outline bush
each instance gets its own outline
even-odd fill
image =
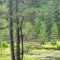
[[[59,50],[60,48],[60,43],[57,43],[56,46]]]
[[[2,46],[5,48],[9,47],[8,46],[7,42],[3,41],[5,42],[2,42]]]
[[[0,52],[2,56],[3,48],[7,48],[8,46],[7,42],[3,41],[5,42],[0,41]]]

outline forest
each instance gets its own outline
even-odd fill
[[[1,33],[0,38],[0,60],[60,60],[60,0],[0,0],[0,35]]]

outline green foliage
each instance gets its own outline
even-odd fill
[[[2,47],[7,48],[8,46],[7,42],[3,41],[5,42],[2,42]]]
[[[1,40],[5,40],[9,38],[9,32],[8,28],[4,30],[0,30],[0,38]]]
[[[41,22],[40,31],[39,36],[38,34],[39,39],[37,40],[41,43],[39,44],[45,44],[43,43],[47,42],[48,39],[46,30],[46,26],[44,22],[45,21]]]
[[[0,27],[3,27],[8,25],[8,21],[7,21],[4,19],[0,19]],[[4,23],[3,24],[3,22],[4,22]]]
[[[59,50],[60,48],[60,43],[57,43],[56,46]]]
[[[1,40],[0,39],[0,49],[2,45]]]
[[[4,27],[8,26],[9,23],[8,22],[6,19],[8,16],[7,17],[8,9],[5,4],[4,1],[3,2],[2,7],[0,4],[0,28],[4,28]],[[9,28],[0,30],[0,40],[4,40],[7,36],[4,36],[9,33],[8,29]]]
[[[37,58],[30,58],[24,57],[23,60],[40,60]]]
[[[41,46],[44,48],[56,48],[56,45],[46,44]]]
[[[0,41],[0,48],[7,48],[8,46],[7,42],[3,41],[4,42]]]
[[[21,16],[24,16],[24,17],[26,20],[24,20],[23,34],[26,35],[27,38],[28,38],[28,40],[31,40],[32,37],[34,37],[35,38],[38,39],[38,36],[40,32],[40,26],[41,26],[41,22],[44,21],[47,27],[46,29],[50,38],[50,35],[51,35],[51,28],[53,24],[56,20],[57,24],[59,26],[60,23],[59,18],[60,18],[59,16],[60,16],[60,6],[59,6],[60,5],[59,3],[60,3],[60,2],[59,2],[57,0],[55,1],[53,0],[52,2],[51,0],[26,0],[26,2],[27,4],[24,3],[23,5],[22,3],[19,3],[19,14],[18,15],[19,15],[19,19],[21,18]],[[7,18],[9,16],[7,11],[8,11],[8,6],[9,6],[9,0],[3,0],[3,5],[2,6],[0,6],[0,28],[2,25],[3,27],[5,26],[8,25],[8,22],[7,19],[4,18]],[[12,1],[13,4],[13,6],[12,5],[13,9],[12,10],[14,10],[15,9],[15,0]],[[5,32],[5,29],[4,32],[2,31],[0,33],[1,33],[1,36],[0,37],[4,35],[7,33],[8,34],[7,32],[6,33],[4,33]],[[15,33],[16,32],[15,29],[14,29],[14,35],[15,35]],[[17,13],[13,13],[13,15],[15,14],[16,15]],[[14,23],[14,27],[13,28],[15,28],[15,23]],[[13,18],[16,17],[15,15]],[[56,28],[59,29],[60,27]],[[2,34],[2,32],[3,32],[4,34]],[[5,22],[4,24],[3,22]],[[3,37],[2,40],[3,40]],[[60,30],[58,32],[60,31]],[[57,6],[58,5],[58,6]],[[3,9],[4,8],[4,9]],[[8,16],[7,15],[8,15]],[[15,20],[15,19],[14,19]],[[14,36],[15,37],[15,36]]]
[[[34,34],[37,39],[38,37],[38,35],[40,31],[40,29],[39,29],[41,24],[41,20],[39,16],[38,19],[37,17],[35,21],[34,22],[34,26],[35,24],[34,29]]]
[[[29,22],[27,22],[23,24],[23,34],[29,39],[27,40],[31,40],[32,36],[33,38],[34,33],[34,29],[33,25]]]
[[[15,12],[14,8],[15,10],[15,0],[12,0],[13,6],[12,5],[13,9],[11,10],[14,10],[13,13],[14,17],[12,16],[13,20],[16,20],[13,18],[16,17],[17,14],[19,17],[19,19],[21,19],[22,16],[24,16],[23,25],[23,33],[28,40],[32,40],[32,38],[36,39],[37,41],[37,38],[40,43],[41,44],[46,44],[44,43],[48,41],[52,43],[50,44],[56,44],[56,40],[57,42],[59,35],[60,37],[60,2],[56,0],[57,1],[51,0],[26,0],[26,5],[24,2],[23,5],[20,1],[19,6],[19,13],[15,13]],[[3,4],[4,5],[0,6],[0,28],[3,27],[7,26],[9,23],[8,18],[9,20],[8,8],[9,10],[9,0],[3,0]],[[2,46],[7,47],[7,43],[5,42],[1,42],[1,41],[5,39],[5,41],[7,37],[10,38],[9,37],[9,31],[7,27],[6,29],[0,30],[0,41],[1,39],[0,43],[1,48]],[[14,21],[13,26],[14,24],[13,28],[14,30],[13,33],[15,38],[16,36],[15,37],[16,31],[16,24]],[[28,51],[26,49],[26,46],[24,46],[24,51]],[[21,20],[18,22],[20,23],[21,21]],[[22,48],[23,47],[19,48],[22,49]],[[8,36],[5,36],[7,35],[8,35]]]
[[[58,29],[56,23],[54,23],[51,29],[51,44],[56,44],[56,42],[58,39]]]
[[[2,56],[3,49],[8,47],[8,46],[7,42],[3,41],[3,43],[0,39],[0,52]]]
[[[9,10],[5,7],[7,6],[2,5],[4,6],[0,6],[0,12],[7,12]],[[3,10],[3,8],[4,8],[4,9]]]

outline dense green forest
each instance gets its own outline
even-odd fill
[[[24,42],[37,42],[39,44],[38,47],[42,47],[41,46],[49,43],[54,46],[55,46],[54,48],[57,46],[55,45],[59,42],[60,42],[60,0],[21,0],[15,1],[17,0],[12,0],[12,7],[10,6],[10,0],[0,0],[0,47],[3,46],[7,47],[3,44],[5,44],[7,45],[8,42],[10,45],[10,26],[11,28],[10,23],[10,18],[12,18],[13,26],[12,30],[13,28],[13,36],[14,34],[13,39],[15,43],[16,41],[16,37],[19,38],[18,35],[21,34],[23,34]],[[12,16],[10,16],[10,12],[11,13],[9,9],[10,9],[10,7],[13,9],[11,10],[12,12]],[[21,31],[21,27],[20,26],[22,26],[22,32],[23,33],[19,32],[19,30],[16,28],[18,28],[19,26],[20,32]],[[27,50],[23,52],[29,51],[25,48],[25,47],[24,45],[24,49]],[[19,25],[18,25],[17,20],[19,20]],[[17,29],[17,31],[18,32],[20,33],[18,33],[16,33],[16,29]],[[2,43],[2,46],[1,43],[2,42],[4,41],[4,43]],[[58,47],[60,48],[59,46],[60,46],[60,43],[59,45]],[[17,7],[18,9],[18,10],[16,9]],[[23,22],[21,21],[22,19],[23,21]],[[17,6],[18,4],[18,8]],[[17,36],[15,35],[17,34]],[[22,23],[24,24],[21,24]]]
[[[38,41],[42,42],[40,43],[44,42],[42,43],[46,42],[50,42],[51,40],[56,41],[58,40],[59,42],[60,38],[60,2],[57,0],[32,0],[34,1],[31,0],[19,1],[18,5],[19,3],[19,10],[18,14],[16,13],[15,12],[15,1],[14,0],[12,1],[13,5],[13,10],[12,8],[13,12],[13,16],[14,28],[13,27],[14,31],[14,35],[15,33],[16,26],[15,21],[16,21],[15,16],[18,15],[19,17],[20,22],[21,20],[21,19],[24,15],[23,28],[23,34],[25,35],[25,39],[29,40],[29,42],[32,38],[33,40],[36,39]],[[1,36],[0,40],[8,39],[6,38],[7,36],[9,40],[9,29],[8,31],[9,27],[9,0],[1,0],[0,3],[0,38]],[[15,40],[15,35],[14,38]]]

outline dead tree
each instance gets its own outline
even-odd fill
[[[19,29],[19,18],[20,17],[16,16],[16,39],[17,37],[16,44],[16,60],[20,60],[20,40]],[[16,12],[18,15],[18,0],[16,0]]]
[[[11,50],[11,59],[14,60],[15,60],[14,51],[14,47],[13,36],[13,27],[12,16],[12,0],[9,1],[10,7],[9,6],[10,10],[9,8],[10,12],[9,10],[10,18],[10,38]]]

